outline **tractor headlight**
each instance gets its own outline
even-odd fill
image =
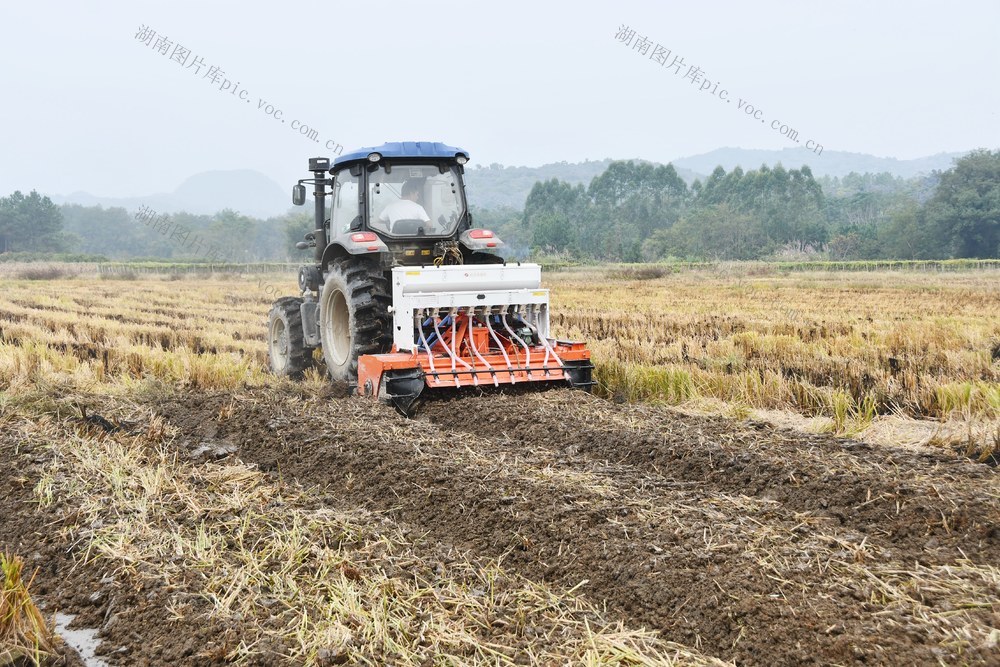
[[[467,163],[468,162],[468,158],[464,155],[460,154],[456,156],[456,161],[459,165],[463,165]]]
[[[370,162],[375,163],[381,160],[382,156],[379,152],[373,152],[368,154],[367,158]]]

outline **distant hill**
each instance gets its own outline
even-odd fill
[[[816,177],[829,176],[843,177],[851,173],[886,173],[906,179],[950,168],[956,158],[963,156],[964,152],[945,153],[909,160],[879,157],[866,154],[825,150],[820,157],[803,148],[788,148],[781,150],[766,150],[731,148],[721,148],[703,154],[677,159],[671,161],[680,176],[690,185],[695,180],[704,180],[720,164],[727,172],[738,166],[746,170],[759,168],[763,163],[772,167],[779,163],[789,170],[808,165]],[[465,170],[470,204],[485,209],[506,206],[521,208],[535,182],[556,178],[574,185],[580,183],[586,186],[596,176],[603,172],[613,160],[607,159],[574,163],[562,162],[552,163],[537,167],[512,167],[495,164],[485,167],[475,167]]]
[[[88,206],[122,207],[133,211],[144,205],[163,213],[183,211],[196,214],[212,214],[227,207],[261,219],[286,213],[291,205],[289,192],[264,174],[252,170],[204,171],[189,178],[171,193],[159,193],[141,197],[111,198],[76,192],[66,196],[49,195],[56,204],[70,203]],[[764,150],[733,148],[721,148],[707,153],[676,159],[671,162],[688,185],[697,179],[703,180],[720,164],[728,172],[738,165],[746,170],[780,163],[789,170],[808,164],[815,176],[843,177],[851,173],[888,173],[903,179],[950,168],[954,160],[966,153],[945,153],[909,160],[902,160],[857,153],[826,151],[820,157],[803,148],[788,148],[781,150]],[[535,182],[556,178],[565,182],[587,186],[594,177],[604,172],[613,159],[607,158],[574,163],[564,162],[549,163],[538,167],[492,165],[467,168],[466,177],[470,204],[482,210],[506,206],[521,209]]]
[[[502,206],[522,208],[533,185],[537,182],[555,178],[573,184],[582,183],[587,186],[593,178],[607,169],[610,159],[596,161],[587,161],[580,163],[558,162],[535,167],[492,165],[485,167],[476,166],[471,168],[467,166],[465,176],[469,204],[478,208],[496,208]]]
[[[183,211],[195,214],[213,214],[227,207],[252,217],[265,218],[284,214],[291,206],[290,193],[262,173],[252,170],[205,171],[190,177],[171,193],[158,193],[145,196],[122,198],[99,197],[85,192],[76,192],[66,196],[49,195],[56,204],[68,203],[89,206],[121,207],[133,211],[144,205],[159,213],[173,213]]]
[[[860,174],[886,172],[905,179],[939,170],[945,170],[951,167],[954,159],[963,156],[966,152],[944,153],[908,160],[879,157],[867,154],[826,150],[819,156],[803,148],[786,148],[782,150],[769,150],[730,148],[721,148],[703,154],[672,160],[676,168],[684,168],[702,174],[709,174],[720,164],[727,172],[738,166],[745,170],[754,169],[766,164],[772,167],[780,162],[786,169],[796,169],[807,164],[815,176],[843,177],[852,172]]]
[[[137,210],[143,204],[158,212],[171,213],[182,211],[197,214],[212,214],[227,207],[247,215],[262,218],[283,214],[291,207],[290,190],[282,187],[263,174],[250,170],[203,172],[190,177],[172,193],[159,193],[136,197],[116,198],[96,196],[85,192],[75,192],[69,195],[49,195],[56,204],[66,203],[87,206],[122,207],[129,210]],[[535,167],[506,167],[496,164],[486,167],[472,167],[467,169],[466,178],[470,203],[477,208],[496,208],[502,206],[523,207],[528,194],[535,182],[555,178],[575,184],[582,183],[587,186],[594,177],[605,171],[611,159],[578,163],[561,162]]]
[[[524,204],[531,189],[536,182],[555,178],[573,185],[580,184],[589,185],[592,179],[606,170],[612,159],[607,159],[574,163],[562,162],[546,164],[539,167],[509,166],[494,164],[487,167],[466,168],[466,179],[469,202],[473,206],[484,209],[508,206],[520,209]],[[703,178],[703,176],[678,167],[678,174],[690,184],[697,178]]]

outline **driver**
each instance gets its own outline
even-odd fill
[[[425,223],[429,223],[430,219],[425,209],[419,202],[421,195],[421,182],[416,179],[411,179],[404,182],[401,191],[401,198],[385,207],[377,218],[384,223],[388,223],[390,227],[400,220],[418,220]]]

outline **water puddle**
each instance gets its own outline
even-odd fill
[[[69,629],[68,627],[74,619],[74,615],[55,613],[55,619],[56,631],[68,645],[75,649],[82,659],[86,667],[110,667],[107,663],[97,657],[95,652],[99,642],[97,629],[86,628],[80,629]]]

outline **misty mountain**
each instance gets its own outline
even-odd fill
[[[779,162],[787,169],[797,169],[807,164],[815,176],[843,177],[853,172],[860,174],[886,172],[905,179],[939,170],[945,170],[951,167],[955,159],[964,156],[966,152],[943,153],[909,160],[904,160],[888,157],[879,157],[867,154],[824,150],[821,156],[803,148],[787,148],[779,150],[744,149],[740,148],[721,148],[702,154],[673,160],[674,168],[683,168],[702,174],[709,174],[720,165],[728,172],[739,165],[744,171],[758,168],[763,164],[773,167]]]
[[[476,208],[486,209],[508,206],[519,209],[523,207],[529,193],[536,182],[554,178],[572,185],[581,184],[588,186],[593,178],[604,172],[613,159],[607,158],[602,160],[571,163],[565,161],[546,164],[539,167],[511,166],[493,164],[488,167],[477,166],[466,169],[467,192],[470,204]],[[689,185],[697,178],[705,178],[701,175],[678,167],[678,173]]]
[[[84,192],[76,192],[66,196],[50,195],[54,202],[89,206],[122,207],[133,211],[144,205],[160,213],[188,212],[195,214],[213,214],[227,207],[253,217],[264,218],[284,214],[291,206],[289,191],[262,173],[251,170],[206,171],[192,176],[172,192],[125,198],[100,197]],[[906,178],[950,168],[954,159],[965,153],[945,153],[909,160],[829,150],[818,156],[803,148],[772,150],[722,148],[706,153],[671,161],[681,178],[690,185],[695,179],[704,180],[718,165],[729,171],[738,165],[746,171],[767,164],[772,167],[780,162],[788,170],[808,165],[816,177],[888,172],[894,176]],[[521,209],[534,183],[555,178],[567,183],[589,185],[592,179],[605,171],[612,158],[573,163],[562,161],[536,167],[493,165],[468,167],[466,173],[469,201],[477,209],[490,209],[506,206]]]
[[[678,159],[671,161],[681,178],[690,186],[695,180],[705,180],[717,166],[721,166],[728,172],[739,165],[745,171],[759,168],[763,164],[773,167],[780,163],[787,169],[797,169],[807,164],[816,177],[842,177],[851,173],[864,174],[888,173],[895,177],[908,178],[950,168],[956,158],[963,156],[965,152],[945,153],[908,160],[879,157],[867,154],[826,150],[819,156],[803,148],[788,148],[781,150],[766,150],[731,148],[720,148],[707,153]],[[536,167],[507,167],[497,164],[486,167],[478,166],[465,170],[470,203],[478,208],[487,209],[500,206],[523,207],[528,194],[535,182],[555,178],[573,185],[580,184],[587,186],[594,177],[606,170],[612,159],[576,163],[558,162]],[[638,163],[648,161],[635,158]]]
[[[227,208],[258,218],[266,218],[283,214],[292,206],[289,189],[283,188],[264,174],[251,170],[204,171],[190,177],[171,193],[159,193],[143,196],[120,198],[102,197],[83,192],[75,192],[67,196],[49,195],[56,204],[79,204],[85,206],[121,207],[134,212],[144,205],[158,213],[176,213],[182,211],[195,214],[212,214]]]
[[[555,178],[573,184],[581,183],[586,186],[597,175],[605,171],[611,159],[596,161],[587,161],[580,163],[563,162],[546,164],[539,167],[505,166],[494,163],[487,167],[476,165],[470,168],[468,164],[465,173],[468,200],[471,206],[486,209],[508,206],[521,209],[531,189],[536,182]]]

